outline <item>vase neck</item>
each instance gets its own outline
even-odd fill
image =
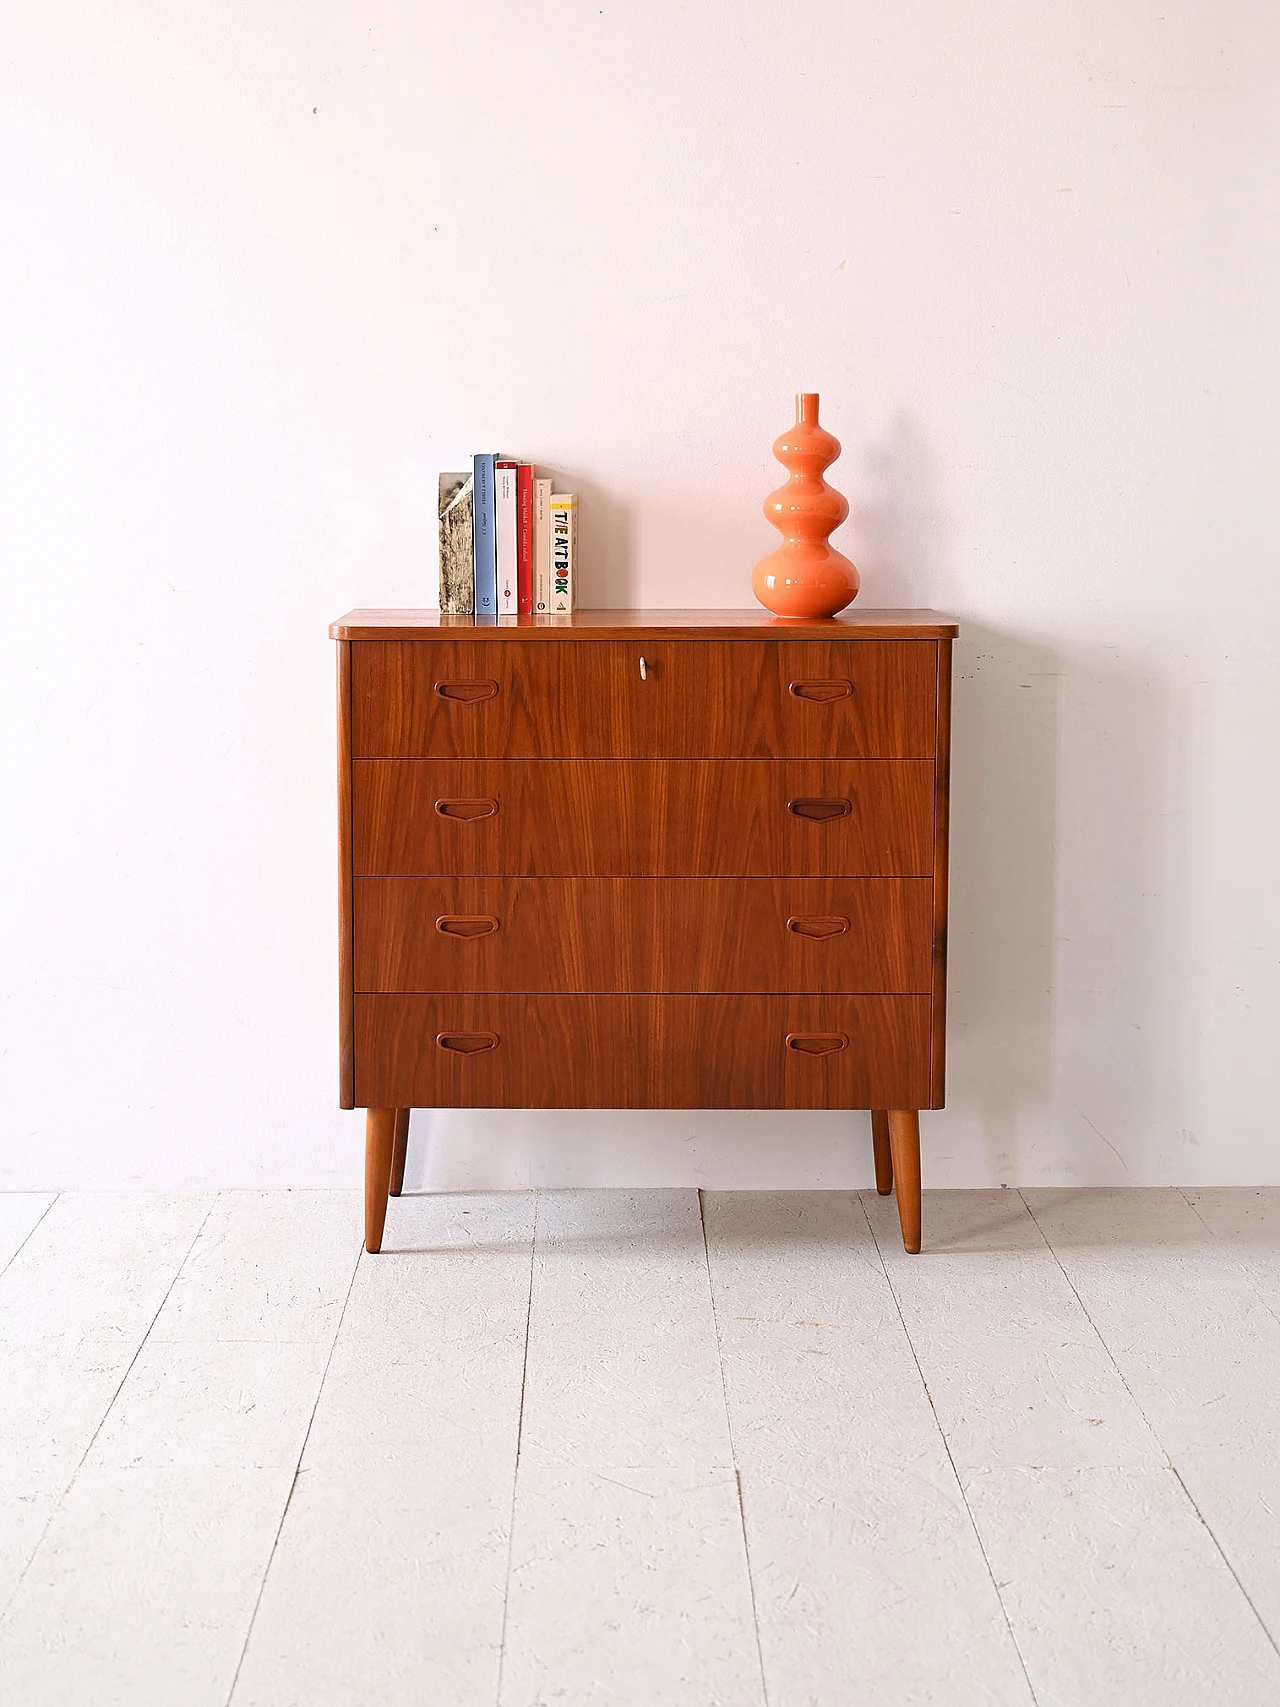
[[[796,423],[817,425],[819,418],[819,393],[802,393],[796,395]]]

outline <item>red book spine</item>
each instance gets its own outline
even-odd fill
[[[517,608],[519,614],[533,614],[533,465],[520,464],[517,473],[518,539],[517,580]]]

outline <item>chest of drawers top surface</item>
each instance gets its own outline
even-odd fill
[[[853,607],[831,618],[779,618],[761,609],[736,611],[714,610],[578,610],[566,616],[479,619],[411,608],[355,609],[330,624],[330,638],[351,641],[429,638],[445,634],[481,636],[504,643],[514,640],[697,638],[772,638],[953,639],[959,631],[954,619],[930,609],[886,610]]]

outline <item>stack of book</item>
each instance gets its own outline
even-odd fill
[[[567,614],[575,609],[577,586],[577,496],[553,493],[551,480],[537,478],[534,466],[488,454],[475,456],[471,473],[441,473],[439,479],[440,570],[438,603],[441,613],[486,616]]]

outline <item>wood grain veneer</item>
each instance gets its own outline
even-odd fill
[[[459,1107],[849,1108],[923,1106],[929,1102],[929,996],[474,994],[357,995],[356,1000],[357,1101],[363,1105]],[[844,1035],[848,1044],[836,1052],[814,1055],[787,1047],[787,1037],[799,1034]],[[496,1037],[496,1045],[467,1052],[439,1047],[439,1037]]]
[[[354,886],[355,981],[360,993],[541,991],[632,992],[701,992],[930,993],[933,979],[932,882],[926,878],[425,878],[356,878]]]
[[[927,761],[632,761],[621,762],[497,760],[359,760],[352,763],[354,868],[356,875],[629,876],[848,875],[901,876],[933,874],[935,766]],[[849,801],[848,813],[817,822],[788,811],[790,801],[804,799]]]
[[[355,758],[613,758],[624,754],[654,758],[751,758],[820,757],[932,759],[936,737],[936,648],[910,641],[832,642],[673,640],[492,643],[443,637],[427,645],[415,641],[359,642],[352,647],[352,751]]]

